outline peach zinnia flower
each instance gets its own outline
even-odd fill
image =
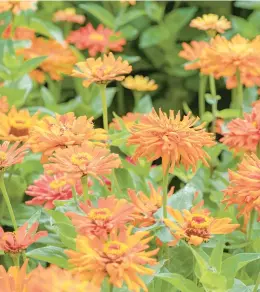
[[[150,268],[146,267],[147,264],[152,265],[157,264],[156,260],[151,257],[158,253],[158,249],[151,251],[146,251],[149,247],[148,243],[150,242],[153,237],[147,232],[137,232],[131,235],[132,227],[129,227],[128,231],[117,234],[116,229],[109,240],[103,240],[98,238],[92,239],[82,236],[78,236],[76,240],[76,251],[66,251],[66,253],[69,257],[69,262],[73,267],[73,272],[80,274],[81,278],[86,280],[100,287],[104,279],[108,277],[110,283],[115,286],[121,288],[124,281],[125,281],[130,291],[139,292],[141,287],[145,292],[149,291],[146,286],[139,276],[140,275],[151,275],[155,272]]]
[[[19,49],[17,52],[18,55],[23,55],[25,60],[28,60],[36,57],[47,56],[47,58],[38,66],[42,71],[50,74],[50,77],[54,80],[61,80],[63,74],[67,75],[71,74],[74,65],[77,60],[76,56],[70,48],[62,45],[54,40],[49,40],[39,37],[32,40],[32,45],[28,48]]]
[[[45,83],[45,74],[42,70],[38,69],[36,69],[32,71],[29,74],[29,75],[36,83],[43,84]]]
[[[122,83],[123,86],[131,90],[138,91],[153,91],[157,90],[158,86],[155,82],[154,80],[148,78],[141,75],[136,75],[134,76],[128,76]]]
[[[209,147],[215,145],[215,142],[213,141],[214,135],[205,131],[204,124],[197,126],[193,126],[198,122],[199,118],[191,117],[191,112],[181,120],[180,113],[174,116],[174,112],[171,109],[169,119],[166,114],[159,110],[159,116],[153,108],[152,112],[142,117],[139,123],[134,125],[131,129],[132,134],[128,140],[128,145],[137,145],[137,148],[133,157],[136,161],[139,158],[144,157],[148,159],[148,161],[153,161],[159,158],[162,158],[162,166],[165,175],[169,166],[169,172],[173,172],[175,165],[183,164],[186,169],[192,168],[195,172],[197,163],[200,159],[206,166],[208,164],[206,159],[211,157],[203,150],[203,146]]]
[[[251,74],[246,72],[246,73],[241,74],[241,83],[247,87],[251,87],[258,86],[259,88],[260,84],[260,76],[255,76]],[[238,87],[237,80],[236,76],[230,76],[232,77],[228,77],[226,81],[226,85],[227,89],[232,89]]]
[[[139,113],[134,113],[130,112],[123,116],[119,118],[113,118],[113,119],[109,126],[111,129],[115,129],[115,130],[119,131],[123,130],[123,126],[129,131],[132,127],[133,125],[137,123],[140,118],[141,118],[143,114]],[[120,118],[121,119],[123,120],[121,122]]]
[[[219,17],[218,15],[214,14],[205,14],[201,17],[198,17],[192,20],[190,24],[190,27],[193,27],[198,29],[201,30],[212,32],[224,33],[227,30],[231,28],[231,22],[227,20],[224,16]]]
[[[186,60],[190,61],[190,62],[184,65],[185,70],[193,70],[200,69],[202,64],[201,65],[200,58],[203,52],[209,45],[207,42],[201,41],[191,41],[190,45],[184,42],[185,43],[182,43],[183,50],[179,52],[179,57],[180,57]]]
[[[129,222],[133,220],[133,216],[134,206],[123,199],[116,199],[114,195],[107,198],[99,198],[97,204],[97,208],[90,203],[80,203],[80,207],[85,214],[84,215],[80,215],[69,211],[66,215],[70,217],[74,226],[75,226],[77,231],[80,235],[84,235],[90,238],[107,238],[111,231],[117,228],[121,229],[125,227],[124,225]]]
[[[153,216],[156,211],[160,208],[162,207],[162,188],[160,187],[156,190],[151,183],[149,183],[150,193],[149,197],[141,191],[137,192],[134,190],[130,189],[128,190],[128,194],[133,204],[134,204],[136,213],[135,214],[135,224],[139,227],[146,227],[154,224],[155,223],[155,219]],[[168,196],[170,197],[173,193],[173,187],[169,192]]]
[[[84,62],[80,62],[76,64],[77,69],[73,70],[72,76],[82,78],[84,79],[83,84],[85,87],[89,87],[89,85],[93,83],[102,84],[107,84],[114,80],[120,81],[124,80],[125,76],[123,75],[129,74],[132,70],[132,66],[129,65],[128,61],[123,61],[121,57],[118,57],[117,60],[111,52],[109,55],[104,55],[102,60],[101,56],[99,59],[89,58]]]
[[[9,109],[9,106],[7,96],[2,96],[0,99],[0,113],[7,113]]]
[[[76,118],[74,113],[71,112],[63,115],[56,114],[56,117],[45,117],[34,126],[30,131],[30,137],[29,141],[31,148],[33,152],[43,152],[43,159],[49,156],[57,149],[73,145],[81,145],[85,141],[91,142],[99,146],[103,146],[105,142],[108,138],[107,134],[105,130],[100,128],[94,130],[93,117],[89,118],[89,119],[85,116],[83,116]]]
[[[121,3],[127,3],[133,6],[134,5],[136,4],[136,0],[120,0]]]
[[[18,148],[18,147],[20,143],[19,142],[15,142],[14,144],[9,147],[10,142],[8,141],[4,141],[3,144],[0,145],[0,172],[4,171],[7,168],[11,166],[22,162],[26,153],[28,152],[28,146],[24,145]]]
[[[39,223],[35,221],[29,229],[28,227],[28,223],[26,223],[15,231],[13,232],[4,232],[4,231],[0,226],[0,250],[2,250],[6,253],[11,253],[13,254],[22,252],[28,248],[28,246],[37,241],[39,238],[44,237],[48,235],[47,231],[44,231],[36,232],[37,228],[38,230]]]
[[[246,226],[254,208],[258,214],[258,221],[260,221],[260,159],[254,154],[249,155],[245,155],[242,161],[239,165],[237,171],[229,170],[229,174],[230,184],[224,193],[224,201],[228,206],[233,205],[237,205],[239,212],[238,217],[244,216],[244,222]]]
[[[35,34],[34,30],[30,29],[26,27],[16,27],[14,31],[13,35],[11,35],[12,27],[12,25],[8,25],[7,27],[2,34],[2,38],[6,39],[10,39],[11,38],[14,40],[30,40],[34,39],[35,35]]]
[[[227,234],[232,232],[240,226],[239,224],[229,224],[233,220],[229,218],[217,218],[211,217],[209,211],[204,209],[193,208],[190,211],[186,210],[181,211],[170,208],[172,207],[167,207],[168,212],[172,216],[175,221],[173,221],[170,219],[164,219],[165,223],[170,229],[172,233],[175,238],[169,245],[176,245],[179,240],[182,239],[186,240],[190,244],[197,246],[204,242],[207,242],[215,234]]]
[[[86,18],[85,17],[84,15],[80,15],[76,14],[76,12],[75,8],[67,8],[63,10],[56,11],[53,17],[53,21],[56,22],[64,21],[65,22],[75,23],[82,24],[84,23]]]
[[[13,106],[9,112],[10,113],[6,114],[0,113],[0,121],[1,125],[0,130],[0,139],[2,140],[17,141],[21,141],[25,142],[28,140],[29,130],[36,122],[38,118],[39,113],[37,112],[32,117],[27,109],[17,111],[17,109]]]
[[[92,176],[97,179],[103,184],[102,178],[101,177],[106,175],[111,174],[113,168],[117,168],[120,166],[121,162],[117,154],[111,154],[109,150],[105,148],[96,146],[85,141],[81,146],[68,146],[68,148],[62,149],[57,149],[53,156],[49,158],[50,164],[44,165],[45,170],[53,172],[54,174],[58,173],[62,173],[67,174],[69,178],[73,179],[77,179],[82,177],[88,175]]]
[[[83,50],[88,49],[89,55],[94,58],[98,53],[106,53],[110,51],[119,52],[123,52],[123,47],[126,43],[125,39],[123,39],[120,32],[115,32],[108,28],[106,28],[101,24],[95,29],[90,22],[85,27],[81,27],[80,29],[71,32],[67,39],[68,42],[74,44],[78,49]]]
[[[27,205],[38,205],[43,206],[48,209],[51,209],[55,207],[54,202],[56,200],[68,200],[73,197],[71,184],[68,183],[68,178],[61,175],[52,176],[46,175],[42,175],[39,179],[35,180],[33,185],[30,185],[26,191],[26,194],[33,197],[33,199],[29,201],[25,201]],[[77,181],[75,184],[76,190],[78,194],[82,194],[82,187],[80,181]],[[89,181],[89,186],[91,186],[91,181]]]
[[[17,14],[18,14],[22,11],[31,10],[36,10],[36,4],[38,0],[25,0],[27,1],[21,0],[9,0],[5,1],[1,1],[0,4],[0,13],[2,13],[6,11],[12,11],[12,13]]]

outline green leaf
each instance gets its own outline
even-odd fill
[[[256,37],[259,33],[258,29],[254,26],[254,24],[249,22],[243,18],[241,17],[235,16],[231,16],[232,28],[235,32],[241,34],[243,37],[251,39],[252,38]]]
[[[120,20],[119,24],[118,25],[119,27],[127,24],[145,15],[147,13],[143,10],[139,10],[134,8],[132,9],[131,9],[126,13],[124,14],[124,18]]]
[[[28,228],[30,228],[34,223],[38,221],[39,223],[42,211],[41,209],[37,211],[28,219],[27,224],[28,222]]]
[[[151,112],[153,107],[152,100],[150,96],[150,95],[146,94],[148,95],[146,95],[140,99],[136,107],[134,108],[134,112],[141,113],[149,113]]]
[[[124,27],[120,29],[120,33],[121,32],[123,37],[127,40],[129,41],[131,40],[135,40],[137,37],[139,33],[139,32],[134,26],[130,25],[128,25],[124,26]]]
[[[68,268],[68,263],[67,259],[68,259],[62,248],[53,246],[45,246],[47,247],[38,248],[28,252],[26,254],[27,257],[39,260],[48,262],[49,263],[54,264],[62,268]]]
[[[44,86],[42,86],[40,90],[41,96],[44,102],[44,104],[46,107],[55,105],[56,103],[55,97],[52,94],[49,89]]]
[[[104,24],[108,27],[110,28],[114,28],[115,23],[115,19],[113,15],[107,10],[100,5],[98,4],[91,3],[87,4],[81,4],[78,6],[91,14],[97,18],[100,22]]]
[[[253,11],[248,18],[248,21],[255,26],[255,29],[256,27],[259,32],[260,30],[260,22],[259,24],[260,11]]]
[[[238,0],[240,1],[235,1],[235,7],[249,9],[260,9],[260,5],[259,1],[242,1]]]
[[[143,32],[140,38],[139,48],[146,48],[154,46],[159,44],[170,37],[170,35],[168,31],[165,27],[164,25],[156,25],[148,28]]]
[[[217,272],[221,273],[222,261],[224,245],[224,240],[225,239],[221,238],[214,249],[213,250],[211,254],[210,261],[209,260],[210,265],[216,268]]]
[[[205,289],[205,291],[224,292],[226,291],[226,287],[227,281],[226,277],[217,273],[211,271],[207,271],[203,273],[200,279],[200,281]]]
[[[160,22],[162,19],[164,14],[165,4],[163,3],[158,4],[157,2],[147,1],[145,1],[145,10],[148,16],[153,20],[157,22]]]
[[[236,118],[240,116],[239,110],[235,109],[225,109],[217,112],[217,117],[224,119],[231,119]]]
[[[254,288],[254,286],[247,286],[241,281],[237,279],[235,279],[234,282],[234,284],[232,288],[227,291],[228,292],[252,292]]]

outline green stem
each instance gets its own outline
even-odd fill
[[[202,117],[205,112],[205,94],[206,90],[207,80],[208,77],[206,75],[200,74],[199,91],[199,115],[201,119]]]
[[[115,169],[113,169],[112,172],[112,179],[113,177],[112,182],[112,186],[113,194],[115,194],[115,190],[116,191],[120,193],[122,193],[121,189],[120,187],[116,176]]]
[[[209,79],[210,89],[211,94],[212,98],[216,98],[217,94],[216,89],[215,79],[213,75],[210,75]],[[215,130],[216,119],[217,111],[217,101],[218,103],[217,98],[214,103],[213,105],[212,103],[212,113],[213,117],[212,126],[212,132],[216,131]]]
[[[111,283],[107,284],[109,285],[109,292],[113,292],[113,284]]]
[[[11,255],[12,261],[13,259],[14,266],[20,267],[20,254],[18,253],[19,254],[15,254]]]
[[[135,107],[137,107],[139,102],[142,97],[143,94],[141,93],[143,92],[133,91],[134,99],[135,103]]]
[[[168,189],[169,173],[168,175],[169,171],[169,167],[168,165],[166,173],[163,176],[163,217],[164,219],[167,218],[167,205],[168,193]]]
[[[75,186],[72,186],[72,192],[74,200],[76,206],[78,206],[77,194]]]
[[[237,82],[237,101],[236,103],[238,107],[239,111],[241,117],[243,117],[243,85],[241,81],[241,77],[240,72],[237,68],[236,76]]]
[[[17,230],[17,225],[15,217],[11,203],[9,199],[9,197],[5,186],[4,179],[4,173],[1,173],[0,176],[0,188],[2,192],[3,196],[4,199],[8,209],[10,216],[14,229],[15,230]]]
[[[256,214],[255,210],[252,210],[251,215],[250,213],[250,217],[249,224],[247,230],[247,237],[246,235],[247,242],[250,242],[252,237],[253,229],[253,227],[255,219],[255,214]],[[246,247],[246,250],[249,251],[250,247],[250,245]]]
[[[230,106],[233,110],[234,109],[238,108],[237,103],[237,88],[233,88],[231,92],[231,102]]]
[[[89,196],[88,183],[88,178],[86,175],[81,178],[81,179],[83,190],[83,200],[85,201],[89,200]]]
[[[119,115],[122,115],[124,113],[125,109],[124,91],[124,89],[120,82],[117,83],[118,95],[117,102],[118,108],[117,110]]]
[[[255,286],[253,292],[257,292],[258,290],[258,288],[260,284],[260,273],[259,273],[257,278]]]
[[[101,96],[102,101],[103,117],[103,126],[106,131],[108,131],[108,116],[107,107],[106,90],[106,84],[101,84],[100,86],[99,84]]]

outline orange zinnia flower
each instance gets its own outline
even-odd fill
[[[12,25],[8,25],[7,27],[2,34],[2,38],[6,39],[10,39],[11,38],[15,40],[30,40],[34,39],[35,35],[35,34],[34,30],[24,27],[16,27],[13,33],[13,36],[11,33],[12,29]]]
[[[239,212],[238,217],[244,216],[244,222],[246,226],[250,217],[250,215],[255,208],[258,214],[258,222],[260,219],[260,159],[254,154],[249,155],[245,155],[242,161],[239,165],[237,171],[229,170],[229,176],[230,184],[224,193],[224,201],[228,206],[233,205],[237,205]]]
[[[13,254],[22,252],[28,248],[28,246],[37,241],[39,238],[44,237],[48,235],[48,231],[44,231],[36,232],[36,231],[40,223],[36,222],[28,229],[28,223],[26,223],[15,231],[13,232],[4,232],[4,231],[0,226],[0,250],[2,250],[6,253],[11,253]]]
[[[110,51],[119,52],[123,51],[123,47],[126,43],[125,39],[121,37],[121,33],[112,31],[108,28],[106,28],[101,24],[95,29],[90,22],[85,27],[81,27],[80,29],[71,32],[67,39],[68,42],[74,44],[78,49],[83,50],[88,49],[89,55],[94,58],[98,53],[106,53]]]
[[[190,24],[190,27],[193,27],[199,29],[197,30],[201,30],[208,31],[214,35],[213,33],[219,32],[217,33],[223,33],[227,30],[231,28],[231,22],[227,20],[224,16],[219,17],[218,15],[214,14],[205,14],[201,17],[198,17],[192,20]]]
[[[61,175],[52,176],[46,175],[42,175],[40,178],[34,181],[34,184],[29,186],[26,192],[26,194],[33,197],[33,199],[29,201],[25,201],[27,205],[38,205],[43,206],[48,209],[51,209],[55,207],[54,202],[56,200],[68,200],[73,197],[71,184],[68,183],[68,178]],[[82,194],[82,187],[80,181],[76,181],[75,186],[78,194]],[[92,183],[89,179],[89,187]]]
[[[26,153],[28,152],[28,146],[26,145],[24,145],[18,148],[19,144],[19,142],[15,142],[12,146],[9,147],[10,142],[8,141],[4,141],[4,143],[0,145],[0,172],[4,171],[7,168],[11,166],[22,162]]]
[[[82,84],[86,87],[90,87],[88,86],[93,83],[102,84],[107,84],[114,80],[120,81],[124,80],[125,76],[123,75],[129,74],[132,70],[132,68],[127,61],[123,61],[121,57],[118,57],[117,60],[111,52],[109,55],[104,55],[102,60],[101,57],[95,60],[94,58],[89,58],[84,62],[80,62],[76,64],[77,69],[73,70],[72,76],[81,78],[85,79]]]
[[[75,23],[82,24],[84,23],[86,18],[85,17],[84,15],[80,15],[76,14],[76,10],[73,8],[67,8],[63,10],[56,11],[53,17],[53,21],[56,22],[64,21],[65,22]]]
[[[2,96],[0,99],[0,113],[7,113],[9,109],[9,106],[7,96]]]
[[[147,77],[145,77],[141,75],[137,75],[133,76],[128,76],[122,83],[123,86],[131,90],[138,91],[153,91],[157,90],[158,86],[155,82],[155,81],[151,79],[151,80]]]
[[[40,121],[33,127],[31,128],[29,141],[31,148],[33,152],[43,152],[43,162],[44,158],[50,156],[55,150],[69,146],[74,145],[81,145],[84,141],[88,141],[102,147],[108,138],[106,131],[103,129],[94,129],[93,117],[89,118],[89,119],[85,116],[83,116],[76,118],[74,113],[71,112],[63,115],[56,114],[56,117],[45,117]]]
[[[103,240],[98,238],[92,239],[82,236],[78,236],[76,240],[76,251],[66,251],[66,253],[69,257],[69,262],[73,267],[73,271],[81,276],[81,278],[86,280],[100,287],[105,277],[108,277],[111,284],[117,287],[122,287],[124,281],[125,281],[130,291],[139,292],[141,287],[145,291],[149,291],[139,275],[151,275],[155,272],[150,268],[146,267],[147,264],[152,265],[157,264],[156,260],[151,257],[157,254],[158,249],[151,251],[146,251],[149,247],[148,242],[150,242],[153,237],[147,232],[136,232],[135,234],[131,234],[132,227],[130,227],[127,232],[122,232],[118,235],[116,230],[109,240]]]
[[[95,237],[100,238],[107,238],[111,231],[117,228],[121,229],[125,227],[124,225],[133,219],[134,206],[123,199],[116,199],[115,196],[111,196],[107,198],[99,198],[97,204],[97,208],[88,202],[84,203],[80,203],[80,207],[85,214],[86,215],[80,215],[75,213],[69,212],[66,215],[70,217],[74,226],[75,226],[77,231],[80,235],[84,235],[92,239]]]
[[[120,0],[121,3],[127,3],[133,6],[134,5],[136,4],[136,0]]]
[[[164,219],[165,223],[171,230],[175,240],[169,243],[169,245],[176,245],[179,240],[182,239],[186,240],[190,244],[195,245],[199,245],[204,242],[206,242],[215,234],[227,234],[232,232],[240,226],[239,224],[229,224],[233,220],[229,218],[217,218],[211,217],[209,211],[205,209],[194,208],[189,211],[188,210],[184,210],[181,212],[170,207],[166,207],[168,211],[175,221],[173,221],[170,219]]]
[[[255,152],[258,144],[260,140],[260,116],[255,107],[251,113],[244,113],[244,119],[237,118],[228,123],[227,127],[229,131],[228,133],[223,133],[224,137],[220,141],[224,144],[228,146],[238,152],[241,151],[251,151]]]
[[[193,70],[200,69],[202,64],[201,65],[200,58],[205,48],[209,47],[209,45],[207,42],[201,41],[191,41],[191,43],[190,44],[184,43],[182,43],[183,50],[179,52],[179,56],[184,59],[190,61],[190,62],[184,65],[185,70]]]
[[[260,76],[254,76],[249,73],[245,73],[241,74],[241,83],[247,87],[260,86]],[[233,77],[228,77],[226,81],[226,85],[227,89],[232,89],[238,87],[237,80],[236,76],[231,76]]]
[[[200,159],[205,165],[208,165],[206,159],[211,157],[203,150],[203,146],[209,147],[215,145],[215,142],[213,141],[214,135],[205,131],[204,124],[197,126],[193,126],[198,122],[199,118],[191,117],[191,112],[181,120],[179,111],[175,118],[174,111],[171,110],[169,117],[159,109],[159,116],[153,108],[151,113],[143,116],[138,124],[135,124],[131,129],[132,134],[128,140],[128,145],[137,145],[137,148],[133,157],[136,160],[141,157],[146,157],[149,161],[153,161],[159,158],[162,158],[162,166],[165,175],[167,173],[168,167],[170,167],[169,171],[173,172],[175,165],[183,164],[186,169],[192,168],[195,172],[197,163]]]
[[[0,13],[2,13],[6,11],[12,11],[12,13],[17,14],[18,14],[22,11],[31,10],[36,10],[36,4],[38,0],[25,0],[27,1],[21,0],[9,0],[5,1],[1,1],[0,4]]]
[[[120,117],[122,120],[122,122],[125,127],[128,131],[131,129],[134,124],[136,124],[141,117],[143,115],[140,113],[135,113],[129,112],[124,116]],[[121,123],[121,121],[117,118],[113,118],[113,119],[109,126],[112,129],[114,129],[118,131],[123,130]]]
[[[63,74],[68,75],[72,73],[73,66],[77,60],[76,56],[70,48],[62,45],[54,40],[49,40],[39,37],[32,40],[32,45],[28,48],[19,49],[17,52],[18,55],[23,55],[25,60],[28,60],[36,57],[47,56],[47,57],[39,66],[40,69],[45,72],[50,74],[50,77],[54,80],[61,80]]]
[[[160,187],[156,190],[151,183],[149,183],[150,193],[149,197],[141,191],[137,192],[134,190],[130,189],[128,190],[128,194],[131,200],[135,207],[136,214],[135,215],[135,225],[139,226],[140,227],[146,227],[154,224],[155,223],[155,219],[153,215],[158,209],[162,207],[162,188]],[[173,187],[169,192],[168,196],[171,196],[173,193]]]
[[[43,84],[45,81],[45,75],[43,71],[39,69],[36,69],[32,71],[29,74],[29,75],[36,83]]]
[[[49,159],[50,164],[44,165],[44,168],[47,172],[50,171],[54,174],[58,173],[62,173],[67,174],[69,178],[73,179],[77,179],[82,177],[88,175],[92,176],[97,179],[103,184],[102,178],[101,177],[105,175],[111,174],[113,168],[117,168],[120,166],[121,162],[117,154],[111,154],[109,150],[105,148],[96,146],[85,141],[81,146],[69,146],[65,149],[57,149],[55,153]]]
[[[28,110],[21,110],[17,111],[17,109],[13,106],[9,112],[10,113],[6,114],[0,113],[0,121],[1,125],[0,132],[0,139],[2,140],[15,141],[21,141],[25,142],[28,140],[29,130],[36,122],[38,118],[39,113],[38,112],[31,116]]]

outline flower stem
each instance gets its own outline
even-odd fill
[[[252,210],[251,215],[250,213],[250,217],[249,224],[247,230],[247,237],[246,235],[247,242],[250,242],[252,237],[253,227],[255,219],[255,214],[256,214],[255,210]],[[250,250],[250,245],[246,247],[247,251],[248,251],[249,248]]]
[[[135,103],[135,107],[137,107],[139,102],[141,99],[143,94],[142,93],[142,92],[137,91],[133,91],[133,94]]]
[[[201,119],[202,117],[205,112],[205,96],[207,81],[207,76],[202,74],[200,74],[199,89],[199,115]]]
[[[241,117],[243,117],[243,85],[242,85],[240,72],[238,69],[236,73],[237,85],[237,104],[239,111]]]
[[[215,79],[213,75],[210,75],[209,79],[210,89],[211,94],[212,98],[216,98],[217,94],[216,89]],[[217,113],[217,102],[218,104],[217,98],[214,103],[212,105],[212,113],[213,117],[212,126],[211,125],[212,129],[212,132],[215,132],[216,117]]]
[[[107,291],[112,292],[113,292],[113,284],[111,283],[107,284],[109,285],[109,290]]]
[[[77,194],[75,186],[72,186],[72,192],[74,201],[76,206],[78,206]]]
[[[14,229],[15,230],[17,230],[17,225],[15,217],[11,203],[9,199],[9,197],[5,186],[4,179],[4,173],[1,173],[0,176],[0,188],[3,195],[3,197],[7,206],[10,216]]]
[[[84,201],[85,201],[89,200],[89,196],[88,183],[88,177],[85,175],[86,176],[82,176],[81,180],[83,189],[83,197]]]
[[[101,84],[100,86],[99,84],[101,96],[102,101],[103,117],[103,126],[106,131],[108,131],[108,116],[107,107],[106,90],[106,86],[105,84]]]
[[[12,261],[13,259],[14,266],[20,267],[20,254],[18,253],[19,254],[15,254],[11,255]]]
[[[117,99],[117,110],[119,115],[122,115],[124,113],[125,109],[124,91],[124,89],[120,82],[118,82],[117,85],[118,92]]]
[[[260,284],[260,273],[259,273],[257,278],[253,292],[257,292],[258,290],[258,288]]]
[[[163,176],[163,217],[164,219],[167,218],[167,205],[168,193],[168,189],[169,173],[169,167],[168,165],[166,173]]]

